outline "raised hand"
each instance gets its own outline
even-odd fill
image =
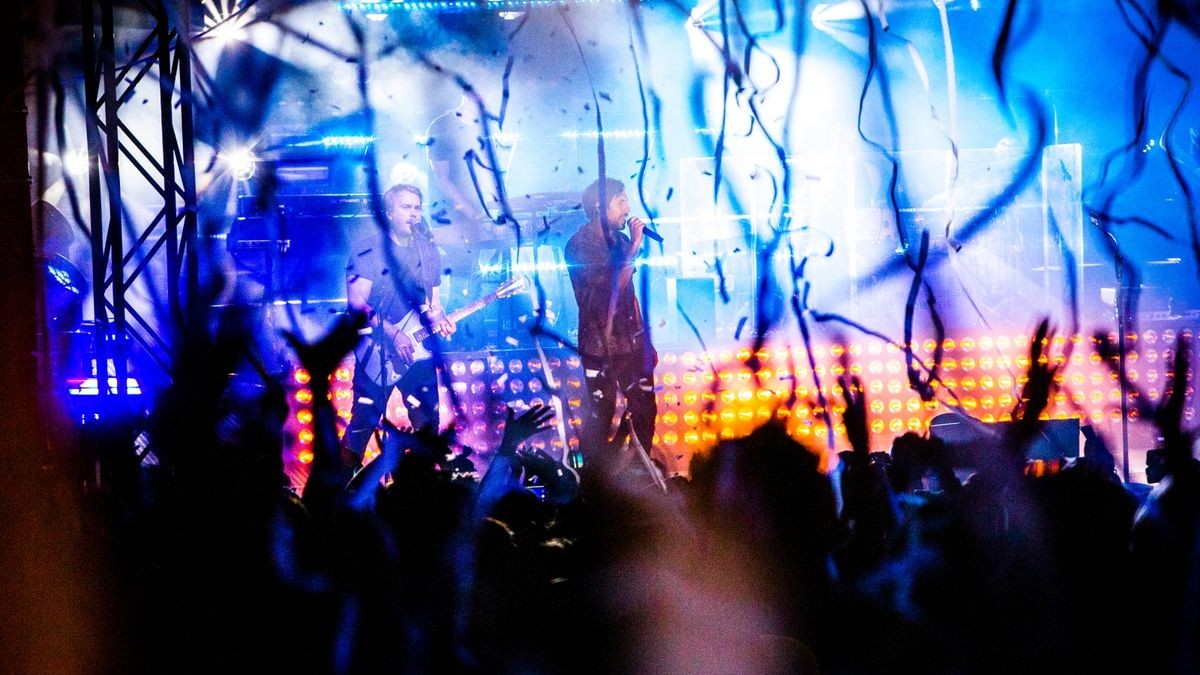
[[[1181,334],[1177,339],[1175,356],[1173,366],[1173,374],[1163,391],[1171,392],[1163,400],[1154,414],[1154,420],[1163,436],[1168,471],[1173,471],[1185,462],[1191,459],[1192,438],[1193,432],[1184,429],[1183,420],[1183,412],[1187,388],[1187,375],[1190,364],[1191,350],[1189,341]]]
[[[1168,473],[1191,457],[1191,442],[1195,432],[1183,428],[1183,411],[1187,388],[1187,374],[1191,359],[1191,344],[1182,333],[1176,340],[1172,375],[1164,386],[1165,396],[1157,407],[1152,404],[1150,397],[1126,377],[1122,384],[1125,390],[1134,392],[1131,402],[1143,418],[1153,419],[1164,439],[1165,458]],[[1096,334],[1096,349],[1113,371],[1120,377],[1119,356],[1120,345],[1106,335]]]
[[[532,406],[518,417],[512,408],[508,408],[504,433],[498,453],[512,453],[524,441],[535,434],[551,427],[553,423],[555,412],[553,408],[542,404]]]
[[[1036,431],[1040,416],[1047,408],[1054,384],[1054,380],[1061,366],[1053,364],[1048,352],[1048,348],[1054,337],[1047,319],[1042,319],[1030,343],[1030,363],[1027,375],[1028,379],[1022,390],[1021,396],[1013,415],[1017,423],[1014,426],[1015,436],[1011,445],[1014,449],[1023,449],[1027,441],[1032,438]]]
[[[309,372],[314,389],[327,385],[327,379],[334,371],[359,340],[359,330],[366,326],[367,316],[364,312],[351,310],[337,319],[327,334],[311,344],[303,342],[296,334],[286,330],[282,332],[304,367]]]
[[[858,377],[852,375],[842,376],[840,383],[842,387],[846,406],[843,418],[846,428],[847,436],[856,457],[865,465],[869,456],[869,442],[867,418],[867,406],[865,392]]]

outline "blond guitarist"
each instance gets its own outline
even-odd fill
[[[383,194],[383,202],[389,226],[387,234],[378,233],[353,245],[347,268],[347,298],[350,309],[367,312],[370,323],[357,351],[354,384],[355,400],[347,435],[349,451],[360,457],[386,408],[393,387],[401,392],[413,429],[437,432],[439,427],[437,371],[433,359],[409,337],[418,325],[427,325],[437,335],[448,338],[455,332],[455,323],[443,312],[438,295],[442,268],[441,257],[422,218],[423,196],[418,187],[399,183]]]

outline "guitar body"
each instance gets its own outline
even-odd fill
[[[376,401],[382,401],[408,370],[412,363],[432,358],[431,340],[436,339],[422,322],[419,313],[412,309],[395,326],[413,344],[413,358],[407,362],[396,350],[381,329],[369,329],[355,348],[356,366],[355,372],[356,386],[365,392],[370,391]],[[451,313],[448,317],[454,324],[501,298],[510,297],[527,287],[528,279],[522,275],[510,279],[491,293]]]

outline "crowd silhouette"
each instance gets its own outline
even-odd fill
[[[553,673],[558,672],[782,673],[1195,672],[1200,665],[1197,635],[1200,600],[1200,473],[1183,416],[1192,344],[1186,333],[1175,345],[1173,378],[1157,407],[1139,400],[1165,440],[1155,454],[1162,479],[1148,496],[1125,489],[1101,437],[1090,433],[1084,455],[1049,477],[1030,475],[1024,455],[1055,386],[1050,332],[1044,321],[1031,342],[1030,364],[1012,425],[990,435],[982,464],[964,481],[940,441],[909,433],[885,450],[870,447],[867,395],[858,380],[847,375],[837,385],[850,446],[832,473],[822,472],[817,455],[773,422],[694,459],[690,480],[673,480],[664,494],[594,466],[577,474],[523,442],[552,423],[553,411],[541,406],[507,414],[502,442],[481,479],[450,469],[451,439],[389,426],[378,431],[381,455],[354,474],[341,459],[334,409],[323,388],[356,339],[363,317],[347,313],[316,343],[285,336],[312,377],[314,432],[312,473],[301,495],[291,493],[282,474],[284,391],[264,370],[255,394],[230,401],[228,372],[256,372],[247,318],[229,310],[213,331],[192,331],[179,349],[175,382],[154,408],[147,431],[157,466],[130,465],[102,490],[87,490],[79,527],[108,637],[95,669],[128,672],[200,671]],[[1112,357],[1115,345],[1097,336],[1096,350]]]

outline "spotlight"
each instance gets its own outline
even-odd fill
[[[246,26],[253,21],[255,8],[249,6],[243,7],[240,0],[203,0],[203,5],[205,10],[203,35],[211,38],[223,44],[233,40],[243,40],[246,36]]]
[[[370,147],[376,140],[374,136],[366,135],[333,135],[322,137],[321,144],[324,148],[329,149],[364,150]]]
[[[64,154],[62,158],[63,166],[64,170],[71,176],[80,177],[87,173],[89,165],[89,158],[87,152],[83,150],[71,150]]]
[[[221,153],[221,159],[226,165],[230,174],[235,180],[242,181],[247,181],[254,176],[257,162],[257,158],[253,153],[250,148],[239,148],[226,153]]]

